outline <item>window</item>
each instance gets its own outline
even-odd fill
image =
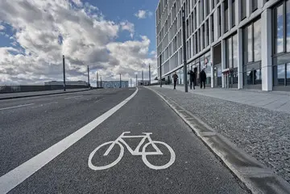
[[[283,22],[284,24],[283,11],[283,4],[282,4],[276,8],[275,11],[275,22],[276,26],[275,39],[275,53],[278,53],[283,52],[284,38],[283,39],[284,33],[284,27]]]
[[[254,46],[254,61],[260,61],[261,59],[261,24],[260,20],[258,20],[253,24],[254,32],[253,36]]]
[[[236,12],[235,10],[236,8],[235,4],[236,6],[235,1],[235,0],[232,0],[232,27],[234,27],[236,23],[235,19],[237,18],[235,16]]]
[[[217,16],[218,14],[217,18],[218,16],[218,37],[222,36],[221,35],[221,12],[220,5],[217,10],[218,10]]]
[[[210,45],[209,44],[209,22],[207,19],[206,24],[206,46]]]
[[[226,68],[228,68],[232,67],[232,38],[228,38],[226,41],[226,51],[227,49],[226,54],[226,60],[227,58],[226,63]]]
[[[252,2],[252,11],[253,13],[256,9],[257,11],[258,5],[258,0],[251,0]]]
[[[237,68],[238,66],[238,52],[237,39],[237,35],[234,35],[233,38],[232,42],[233,40],[233,68]]]
[[[252,25],[249,25],[247,28],[246,32],[247,38],[247,62],[252,62],[253,60],[253,56],[252,41],[253,43],[252,36]]]
[[[242,19],[246,18],[247,14],[247,0],[241,0],[241,4],[242,2],[241,7],[241,19],[244,20]]]
[[[212,29],[211,38],[211,42],[214,42],[215,38],[213,37],[215,37],[214,32],[214,23],[213,16],[212,14],[210,18],[211,22],[211,31]]]
[[[288,0],[286,4],[286,21],[287,19],[286,23],[287,27],[286,25],[287,31],[287,36],[286,34],[287,40],[286,38],[287,42],[287,52],[290,52],[290,0]]]
[[[238,67],[238,63],[237,58],[238,58],[237,53],[237,36],[236,34],[226,39],[226,68],[236,68]]]
[[[229,11],[228,6],[228,1],[225,1],[224,4],[224,10],[225,8],[224,17],[224,31],[227,32],[228,30],[228,11],[229,13],[228,9]]]

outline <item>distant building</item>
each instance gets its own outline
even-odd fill
[[[120,81],[102,81],[102,87],[105,88],[120,88]],[[128,88],[129,84],[129,82],[127,81],[121,81],[121,88]]]
[[[87,86],[88,84],[87,82],[83,81],[66,81],[66,85],[72,85],[77,86],[75,85],[82,86]],[[48,82],[43,83],[46,85],[63,85],[63,81],[50,81]]]
[[[143,83],[142,80],[138,80],[138,86],[144,85],[146,85],[144,86],[149,85],[149,80],[143,80]]]

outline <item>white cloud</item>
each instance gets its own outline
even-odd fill
[[[68,80],[86,80],[86,65],[90,65],[92,71],[98,70],[103,77],[103,80],[118,79],[117,74],[121,72],[124,73],[123,78],[127,79],[134,77],[134,73],[141,70],[145,64],[151,64],[152,70],[156,65],[156,57],[148,55],[150,40],[144,36],[139,40],[122,42],[115,42],[121,29],[129,31],[132,38],[134,33],[134,24],[127,21],[118,23],[104,19],[102,13],[96,13],[99,9],[87,3],[81,5],[81,1],[74,0],[73,2],[78,6],[74,6],[71,0],[36,1],[32,0],[18,1],[0,0],[0,7],[5,9],[0,9],[0,19],[3,23],[12,27],[15,32],[13,36],[13,46],[17,45],[22,46],[17,49],[9,47],[0,47],[0,85],[5,84],[27,84],[42,83],[49,80],[61,80],[62,76],[61,71],[62,55],[66,55],[67,75]]]
[[[134,30],[135,32],[134,28],[134,24],[127,21],[123,22],[120,23],[121,27],[122,30],[126,30],[130,32],[130,37],[133,38],[134,34]]]
[[[0,30],[4,30],[6,28],[2,25],[0,25]]]
[[[80,1],[82,0],[72,0],[72,2],[73,2],[78,6],[83,6],[82,2]]]
[[[150,11],[146,10],[138,10],[137,14],[136,12],[135,15],[136,17],[140,19],[145,19],[146,17],[150,17],[154,14]]]

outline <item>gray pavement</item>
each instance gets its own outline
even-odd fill
[[[0,100],[6,99],[21,98],[25,97],[40,96],[46,95],[63,94],[76,92],[80,92],[88,90],[87,88],[81,88],[79,89],[68,89],[65,91],[61,90],[57,90],[41,91],[29,92],[25,92],[7,93],[0,93]]]
[[[222,100],[219,93],[223,93],[225,97],[227,90],[218,90],[210,89],[190,91],[189,93],[180,92],[181,88],[174,90],[166,86],[162,88],[156,87],[151,88],[161,93],[174,101],[182,107],[206,123],[216,131],[229,139],[239,147],[274,171],[279,175],[289,182],[290,182],[290,114],[278,111],[270,110],[252,105],[245,104],[234,102],[234,98],[231,91],[228,91],[228,95],[233,99],[232,101],[226,100]],[[261,92],[261,95],[272,95],[270,94]],[[289,96],[281,94],[286,98]],[[241,96],[247,96],[247,93]],[[240,93],[244,91],[236,91]],[[215,95],[215,91],[218,93]]]
[[[270,110],[284,112],[290,114],[290,92],[276,91],[266,92],[255,90],[246,90],[230,89],[212,88],[200,89],[198,85],[195,90],[189,90],[190,93],[199,94],[205,96],[212,97],[233,102],[249,105],[257,107],[264,108]],[[175,88],[179,91],[184,91],[184,86],[178,86]],[[171,85],[163,85],[164,88],[172,89],[174,87]]]
[[[37,154],[56,143],[111,108],[133,93],[133,91],[128,89],[123,90],[117,89],[112,89],[110,90],[94,90],[77,93],[73,93],[62,95],[47,96],[5,100],[0,100],[0,151],[1,155],[0,160],[0,176],[8,172]]]
[[[144,88],[140,88],[136,96],[123,107],[88,134],[15,188],[9,193],[207,193],[249,193],[239,181],[231,173],[208,149],[193,133],[189,127],[153,92]],[[131,89],[107,93],[108,100],[93,105],[92,101],[84,102],[77,98],[73,104],[77,106],[72,109],[72,103],[50,109],[44,117],[36,117],[37,113],[42,114],[46,108],[40,110],[30,117],[30,113],[26,114],[28,121],[33,119],[36,124],[40,122],[44,129],[30,123],[31,128],[20,129],[21,125],[15,126],[6,131],[6,138],[14,138],[16,142],[18,137],[34,137],[38,139],[45,138],[41,141],[27,138],[27,149],[11,146],[8,141],[4,142],[4,150],[10,148],[10,156],[1,159],[1,163],[5,161],[24,161],[17,157],[20,153],[27,154],[31,157],[52,144],[50,139],[46,145],[46,139],[51,136],[58,140],[76,130],[111,107],[135,92]],[[95,148],[106,142],[116,140],[124,131],[131,131],[131,135],[140,135],[144,132],[152,132],[151,139],[164,142],[172,148],[176,156],[175,162],[167,168],[162,170],[154,170],[145,165],[141,156],[134,156],[126,149],[122,160],[114,166],[106,170],[94,171],[88,167],[88,157]],[[121,151],[115,145],[107,157],[102,156],[108,146],[96,153],[92,161],[96,165],[103,165],[109,161],[114,161]],[[148,162],[154,165],[162,165],[170,160],[172,155],[164,145],[157,144],[163,155],[147,156]],[[140,142],[129,138],[126,142],[133,148]],[[0,169],[4,173],[16,165],[10,165],[10,168]],[[97,94],[89,93],[87,97],[93,98]],[[63,104],[64,99],[55,99],[58,103]],[[151,152],[155,149],[149,146],[146,150]],[[31,153],[34,148],[41,146],[38,150]],[[23,116],[18,110],[13,114],[19,114]],[[14,129],[14,135],[9,134]],[[32,107],[24,107],[21,109],[27,109]]]

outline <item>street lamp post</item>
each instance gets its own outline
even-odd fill
[[[144,87],[144,74],[142,69],[142,84]]]
[[[161,51],[160,53],[160,57],[159,55],[160,59],[160,64],[159,68],[160,76],[160,87],[162,87],[162,73],[161,62],[162,64]]]
[[[88,76],[87,74],[88,78],[88,87],[90,87],[90,74],[89,76],[90,72],[89,65],[87,65],[87,70]]]
[[[183,6],[182,13],[182,20],[183,26],[182,24],[183,32],[183,49],[184,65],[184,80],[185,92],[188,92],[187,74],[187,66],[186,51],[186,39],[185,34],[186,36],[185,31],[185,9]]]
[[[149,63],[149,85],[151,85],[151,67]]]
[[[137,83],[138,78],[138,76],[137,78],[138,74],[139,73],[135,72],[136,78],[136,88],[138,85],[138,81]]]
[[[63,90],[66,91],[66,83],[65,70],[65,57],[63,54]]]
[[[121,88],[121,72],[120,75],[120,87],[118,88]]]

